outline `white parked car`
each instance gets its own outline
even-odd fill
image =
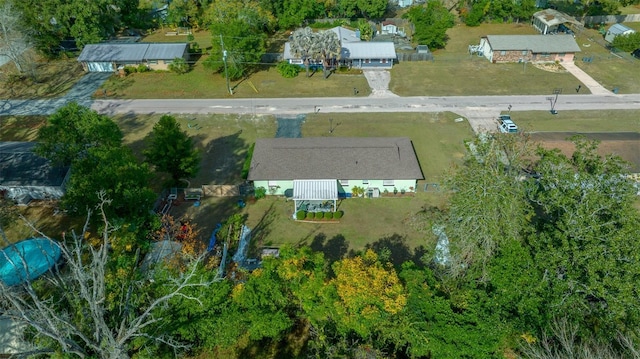
[[[518,132],[518,128],[516,124],[512,121],[510,115],[500,115],[498,119],[499,126],[498,127],[501,133],[516,133]]]

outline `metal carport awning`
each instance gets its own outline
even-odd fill
[[[298,208],[298,201],[326,201],[330,200],[333,201],[333,206],[334,212],[336,207],[336,201],[338,198],[338,184],[337,179],[325,179],[321,180],[293,180],[293,197],[295,204],[295,208]]]

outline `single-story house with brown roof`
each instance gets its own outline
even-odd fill
[[[70,167],[54,167],[50,161],[33,153],[36,142],[0,142],[0,190],[6,198],[12,199],[20,204],[27,204],[30,200],[57,199],[61,198],[65,192],[65,187],[70,175]]]
[[[343,137],[317,137],[315,138],[280,138],[258,139],[255,145],[248,176],[256,188],[267,188],[267,194],[291,196],[296,202],[296,210],[306,201],[334,201],[340,197],[350,197],[354,186],[364,187],[366,196],[377,197],[384,192],[402,191],[415,192],[417,180],[424,178],[411,141],[405,137],[359,137],[355,138]]]
[[[567,35],[489,35],[480,39],[479,52],[490,61],[494,63],[515,62],[572,62],[576,53],[582,51],[572,35]]]
[[[114,72],[119,68],[125,66],[136,66],[142,64],[153,70],[166,70],[175,58],[179,58],[188,59],[188,43],[101,43],[99,44],[90,44],[85,46],[77,60],[81,63],[84,70],[90,72]]]
[[[336,33],[341,45],[340,58],[334,60],[334,64],[351,67],[362,68],[391,68],[397,56],[393,42],[381,42],[361,41],[359,31],[355,31],[339,26],[324,31],[332,31]],[[290,43],[286,42],[284,46],[283,58],[290,63],[302,66],[304,65],[303,60],[295,56],[291,51]],[[322,65],[318,59],[317,61],[311,61],[311,65],[318,67]]]

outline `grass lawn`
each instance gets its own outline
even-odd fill
[[[204,54],[197,60],[189,73],[181,75],[161,71],[130,75],[123,78],[113,76],[103,87],[110,97],[128,99],[173,98],[243,98],[296,97],[338,97],[353,96],[353,87],[359,88],[361,96],[366,96],[370,94],[370,89],[364,75],[355,70],[349,73],[334,73],[328,79],[324,79],[321,70],[307,79],[304,70],[297,77],[292,79],[283,78],[275,69],[275,64],[264,66],[244,80],[230,82],[234,95],[229,95],[224,76],[205,69],[202,63],[208,55]],[[165,36],[164,32],[158,31],[145,37],[142,41],[151,42],[187,42],[187,36]],[[211,35],[203,30],[194,34],[195,41],[204,49],[211,48]],[[282,34],[277,34],[270,39],[269,52],[281,52],[279,48],[283,41]]]
[[[302,129],[302,137],[319,137],[332,135],[338,137],[409,137],[412,141],[425,178],[427,182],[439,182],[443,176],[452,165],[459,162],[464,155],[464,148],[463,141],[473,137],[473,132],[467,122],[455,123],[454,119],[460,116],[449,112],[442,113],[402,113],[394,114],[378,113],[324,114],[320,113],[308,115]],[[328,133],[330,118],[335,128],[332,134]]]
[[[237,184],[243,181],[241,177],[241,171],[249,146],[258,138],[275,136],[276,130],[275,118],[271,116],[243,116],[215,114],[213,115],[179,115],[175,116],[184,131],[190,135],[202,156],[201,168],[197,177],[191,180],[191,186],[196,187],[209,184]],[[160,116],[156,115],[149,115],[137,116],[123,115],[114,119],[124,133],[124,143],[129,146],[142,158],[141,154],[145,146],[145,140]],[[155,183],[154,188],[160,191],[161,183]]]
[[[608,50],[596,42],[598,41],[602,42],[602,36],[597,30],[591,29],[586,29],[583,33],[577,36],[576,40],[582,51],[576,55],[575,64],[606,88],[610,90],[614,88],[618,88],[619,93],[640,93],[640,60],[635,59],[627,53],[615,55]],[[584,58],[593,58],[592,62],[585,62],[581,60]]]
[[[405,62],[395,65],[391,71],[390,89],[397,94],[403,96],[429,95],[433,96],[476,95],[546,94],[551,93],[554,87],[573,88],[581,83],[568,72],[552,72],[538,68],[531,64],[492,64],[486,58],[468,54],[468,46],[479,44],[481,36],[491,34],[495,35],[506,34],[512,35],[527,34],[537,34],[536,30],[528,24],[483,24],[477,27],[468,27],[464,25],[457,25],[447,31],[449,38],[446,48],[434,51],[435,62]]]
[[[35,65],[35,77],[25,76],[20,77],[9,75],[17,73],[12,64],[8,63],[0,68],[0,98],[7,99],[57,98],[63,96],[84,74],[80,65],[75,59],[46,60],[38,59]]]
[[[535,111],[511,112],[512,117],[521,130],[530,131],[539,131],[562,132],[568,131],[575,132],[640,132],[640,117],[637,110],[603,110],[601,111],[561,111],[556,115],[552,115],[547,111]]]
[[[406,246],[408,253],[420,246],[424,246],[432,250],[434,244],[422,210],[425,205],[442,205],[445,199],[443,194],[435,194],[419,193],[414,197],[368,199],[364,198],[346,199],[339,202],[339,209],[345,213],[339,223],[310,223],[298,222],[292,219],[293,203],[282,198],[266,198],[249,205],[242,211],[247,217],[246,224],[253,230],[254,246],[308,245],[315,249],[324,251],[328,258],[338,259],[351,250],[361,250],[368,245],[381,245],[400,248]]]
[[[359,88],[361,96],[366,96],[370,94],[370,89],[363,74],[333,74],[327,79],[323,79],[321,71],[307,79],[303,70],[296,78],[288,79],[283,77],[276,71],[275,66],[264,68],[255,73],[251,74],[247,80],[234,81],[230,83],[235,95],[229,95],[224,78],[221,74],[215,74],[201,66],[206,54],[195,65],[189,73],[181,75],[169,72],[159,72],[135,73],[123,78],[112,76],[103,87],[110,97],[127,99],[182,98],[238,98],[309,97],[340,97],[353,96],[353,87]]]

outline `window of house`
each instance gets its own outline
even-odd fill
[[[303,64],[303,60],[301,59],[293,59],[289,61],[291,62],[289,63],[294,64]]]
[[[148,60],[148,63],[151,64],[158,64],[158,60]]]
[[[550,57],[550,53],[543,53],[542,56],[545,57]]]
[[[383,180],[383,186],[394,186],[395,184],[394,180]]]
[[[364,63],[369,64],[370,63],[370,59],[366,59],[365,58]]]
[[[499,53],[503,56],[506,55],[507,52],[503,50],[504,51],[502,51]]]
[[[277,181],[269,180],[268,182],[268,186],[271,187],[276,187],[278,186],[278,182]]]
[[[369,180],[362,180],[363,185],[368,185],[369,184]]]
[[[380,63],[385,64],[389,61],[386,59],[382,59],[381,58]]]
[[[348,186],[349,184],[349,180],[342,179],[341,181],[340,179],[340,184],[343,186]]]
[[[172,60],[164,60],[164,63],[166,64],[170,64],[174,61]]]
[[[567,54],[565,53],[559,53],[558,56],[563,57]]]
[[[524,50],[520,53],[523,55],[527,55],[528,51],[526,50]]]

